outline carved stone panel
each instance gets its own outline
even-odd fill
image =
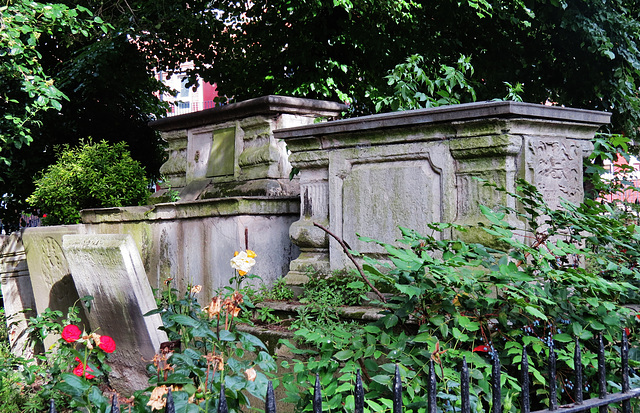
[[[58,226],[54,227],[42,227],[26,229],[23,238],[30,275],[38,313],[42,313],[47,308],[61,311],[66,315],[67,309],[75,304],[79,298],[71,276],[66,256],[61,247],[63,236],[67,234],[77,234],[80,230],[81,226]]]
[[[209,160],[212,147],[213,138],[211,129],[207,130],[198,130],[189,132],[189,139],[187,151],[187,183],[195,179],[207,178]]]
[[[527,179],[535,185],[551,208],[559,207],[561,198],[574,202],[581,202],[583,198],[582,173],[582,148],[575,143],[565,139],[558,140],[530,139],[527,146],[527,160],[528,174]]]

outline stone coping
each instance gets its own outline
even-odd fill
[[[393,112],[340,120],[305,126],[280,129],[273,132],[276,139],[289,139],[304,138],[314,136],[327,135],[412,126],[427,124],[432,124],[489,119],[519,119],[569,122],[596,127],[610,123],[611,113],[590,110],[508,101],[497,101],[495,102],[482,102],[452,105],[423,109]]]
[[[154,205],[88,209],[81,211],[82,222],[86,224],[131,222],[216,217],[247,215],[299,215],[300,201],[298,196],[292,197],[272,197],[256,196],[254,197],[239,197],[221,198],[175,203],[162,203]]]
[[[335,117],[347,109],[346,105],[337,102],[271,95],[261,97],[191,113],[164,118],[150,122],[149,126],[160,131],[167,131],[192,128],[260,115],[289,114]]]

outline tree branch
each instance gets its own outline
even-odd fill
[[[334,234],[326,228],[318,223],[314,222],[313,225],[321,229],[336,240],[340,244],[344,251],[356,268],[363,279],[376,294],[380,298],[382,302],[387,303],[386,299],[379,290],[375,288],[365,275],[361,267],[350,252],[344,240],[341,239]]]

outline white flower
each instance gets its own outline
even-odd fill
[[[254,258],[248,255],[247,251],[242,251],[237,254],[231,261],[231,267],[238,271],[238,273],[242,276],[247,274],[255,264],[256,262]]]

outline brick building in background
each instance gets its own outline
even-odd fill
[[[186,86],[187,81],[185,74],[175,73],[173,74],[161,71],[156,73],[156,78],[164,83],[164,84],[177,92],[175,97],[169,94],[164,94],[160,96],[160,100],[171,103],[171,109],[168,111],[167,116],[172,116],[189,113],[211,108],[215,106],[214,100],[218,95],[216,88],[216,84],[212,84],[203,81],[199,77],[196,90],[191,87]],[[181,69],[185,71],[194,65],[191,63],[181,64]]]
[[[619,153],[615,162],[611,162],[605,161],[603,166],[608,172],[602,176],[606,180],[612,180],[616,179],[622,181],[623,185],[629,189],[606,195],[605,198],[608,202],[616,200],[632,203],[640,203],[640,162],[637,158],[632,156],[628,161],[622,156]]]

